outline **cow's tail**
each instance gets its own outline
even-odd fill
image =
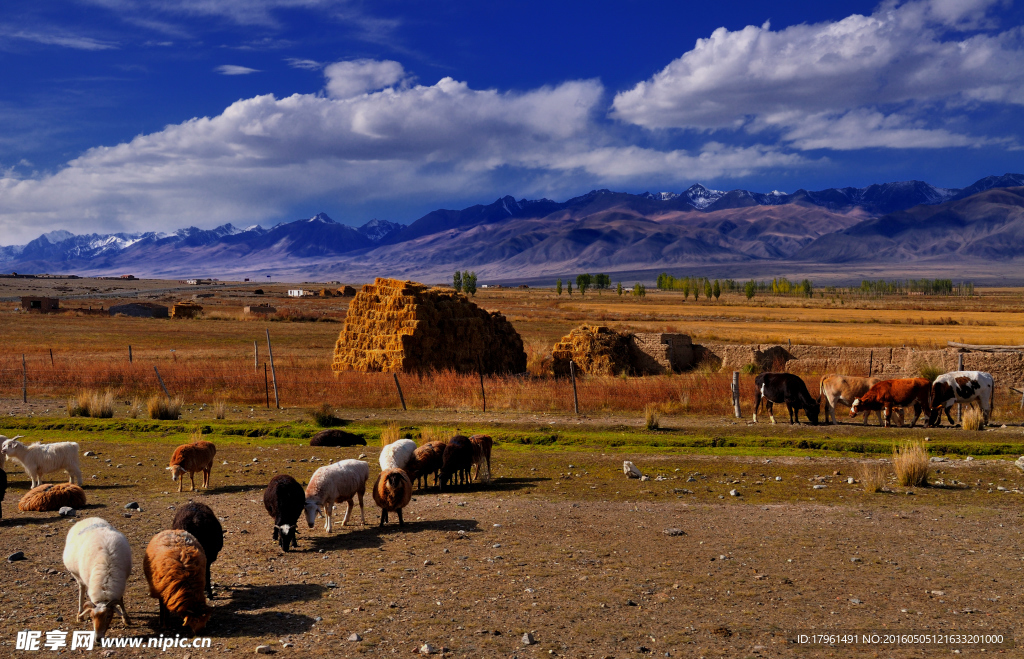
[[[824,400],[824,412],[827,419],[830,411],[830,405],[828,397],[825,394],[824,387],[824,383],[828,376],[826,375],[821,378],[819,382],[819,403]]]

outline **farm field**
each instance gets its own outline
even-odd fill
[[[36,441],[75,441],[97,456],[81,458],[89,507],[78,514],[104,516],[129,537],[136,563],[126,600],[134,636],[155,634],[157,603],[148,597],[140,563],[148,538],[169,525],[176,507],[193,497],[210,505],[224,521],[226,547],[213,567],[212,651],[191,651],[191,657],[250,655],[259,644],[271,645],[278,656],[402,656],[427,643],[458,657],[851,656],[862,648],[795,648],[790,639],[796,631],[1020,632],[1024,473],[1012,464],[1024,451],[1020,398],[998,381],[994,425],[985,431],[864,427],[839,410],[840,426],[751,424],[753,374],[740,376],[743,419],[732,418],[728,373],[698,372],[652,377],[579,377],[580,415],[575,415],[570,382],[541,375],[553,342],[581,323],[599,323],[626,330],[683,332],[703,341],[937,348],[947,342],[1024,344],[1024,289],[985,289],[972,298],[788,298],[724,296],[716,303],[652,291],[641,301],[609,292],[569,298],[544,289],[480,290],[475,302],[507,316],[524,338],[532,376],[483,378],[451,373],[399,376],[407,409],[403,410],[391,374],[331,374],[331,355],[350,298],[286,298],[287,284],[233,284],[201,289],[205,318],[186,320],[14,313],[15,295],[59,293],[62,307],[97,307],[137,299],[165,304],[188,299],[198,288],[156,281],[0,279],[0,434]],[[443,493],[419,491],[406,511],[407,528],[376,528],[380,513],[366,493],[366,526],[300,528],[298,552],[281,553],[262,505],[262,490],[275,473],[290,473],[304,483],[322,463],[365,455],[375,479],[381,426],[392,419],[417,440],[427,427],[494,436],[494,482]],[[81,629],[72,622],[75,588],[60,559],[70,521],[51,513],[18,513],[17,502],[29,484],[21,468],[8,461],[9,487],[0,526],[5,554],[24,550],[29,561],[5,563],[0,656],[15,656],[12,629]],[[178,493],[165,470],[170,453],[198,427],[218,448],[210,491]],[[921,441],[934,458],[928,487],[899,487],[888,464],[896,441]],[[368,447],[310,449],[311,411],[325,402]],[[68,418],[67,405],[79,392],[111,390],[113,419]],[[183,402],[179,421],[150,421],[139,409],[162,385]],[[886,491],[866,493],[861,471],[866,463],[887,465]],[[263,301],[279,308],[273,320],[241,320],[241,307]],[[868,656],[919,657],[922,648],[886,646]],[[632,460],[651,480],[628,480],[622,473],[623,460]],[[658,429],[645,428],[644,410],[651,405],[661,415]],[[267,329],[273,342],[275,374],[267,368]],[[152,656],[153,651],[118,651],[117,656]],[[804,377],[816,396],[817,373]],[[521,645],[527,631],[538,643]],[[117,619],[110,634],[125,632]],[[142,512],[123,509],[134,500]]]

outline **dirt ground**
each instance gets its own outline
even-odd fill
[[[271,539],[271,521],[262,506],[262,488],[275,473],[291,473],[304,483],[321,463],[365,454],[376,474],[376,448],[316,449],[294,443],[220,441],[210,491],[177,493],[164,468],[174,443],[125,437],[124,442],[93,442],[82,448],[98,455],[81,459],[90,506],[78,514],[104,516],[129,537],[136,563],[125,602],[134,622],[128,631],[116,620],[110,634],[155,635],[157,603],[148,597],[140,564],[148,538],[171,523],[174,507],[192,498],[208,503],[223,520],[226,546],[211,569],[217,591],[207,632],[213,639],[212,650],[170,650],[169,656],[241,656],[266,643],[281,657],[401,656],[429,643],[457,657],[701,657],[843,656],[918,657],[921,647],[796,649],[790,640],[796,631],[886,631],[1014,634],[1024,619],[1019,585],[1024,558],[1021,536],[1021,472],[1005,461],[953,461],[934,464],[933,487],[869,494],[845,479],[860,476],[855,459],[630,455],[495,449],[493,483],[442,494],[432,489],[419,492],[406,511],[407,526],[378,528],[379,512],[366,496],[366,519],[328,534],[321,527],[299,530],[299,551],[284,554]],[[17,501],[29,485],[20,468],[8,462],[10,488],[4,502],[0,538],[3,554],[23,550],[28,561],[2,564],[0,656],[26,656],[13,648],[17,630],[84,629],[73,621],[76,589],[60,560],[66,531],[73,522],[51,513],[18,513]],[[632,459],[652,480],[627,480],[621,473],[622,459]],[[153,656],[148,650],[118,650],[116,656]],[[141,512],[125,512],[130,500],[140,503]],[[528,631],[537,644],[521,643]]]

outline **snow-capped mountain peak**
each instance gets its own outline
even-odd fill
[[[705,188],[702,184],[696,183],[682,193],[691,205],[698,209],[702,210],[706,208],[722,197],[725,193],[722,191]]]
[[[324,212],[320,212],[315,215],[307,221],[312,222],[319,222],[329,224],[333,224],[337,223]]]

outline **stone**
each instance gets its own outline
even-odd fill
[[[1018,468],[1024,471],[1024,456],[1020,456],[1015,462],[1014,465]]]
[[[140,505],[136,502],[133,501],[125,505],[124,508],[128,510],[141,510]]]
[[[668,528],[663,531],[664,534],[668,536],[682,536],[687,534],[681,529],[677,528]]]
[[[423,644],[419,649],[420,654],[434,654],[439,652],[438,648],[437,648],[428,642]]]
[[[521,643],[527,646],[532,645],[538,643],[530,632],[525,632],[521,639]]]
[[[642,472],[630,461],[624,461],[622,469],[624,474],[629,478],[634,479],[638,479],[643,476]]]
[[[975,459],[971,456],[966,456],[964,459],[964,461],[972,461]]]
[[[930,462],[948,462],[948,458],[938,456],[934,456],[930,458]]]
[[[813,489],[818,490],[822,489],[826,489],[827,486],[823,484],[818,484],[813,486]]]
[[[59,508],[58,514],[62,517],[75,517],[76,513],[75,509],[67,506]]]
[[[848,477],[847,482],[849,484],[855,484],[855,479],[852,477]]]
[[[350,642],[358,642],[362,640],[362,636],[357,633],[353,633],[346,639]]]
[[[855,563],[860,563],[862,562],[862,558],[857,556],[855,556],[850,558],[850,562]]]
[[[261,645],[256,647],[255,652],[258,654],[271,654],[275,653],[275,649],[268,645]]]
[[[368,456],[364,453],[360,453],[362,454],[359,454],[358,459],[364,459]]]
[[[776,476],[775,479],[775,481],[782,481],[782,477],[780,476]]]
[[[862,601],[856,598],[852,598],[848,601],[853,604],[860,604],[863,602]]]
[[[92,451],[85,451],[83,455],[85,457],[92,457],[96,455],[96,453]]]
[[[936,596],[944,596],[945,592],[941,590],[933,590],[929,592],[931,593],[929,594]]]
[[[741,496],[741,495],[738,490],[734,489],[733,489],[729,491],[730,496],[732,496],[736,497]]]
[[[423,565],[426,566],[434,565],[434,561],[428,559],[424,561]]]

